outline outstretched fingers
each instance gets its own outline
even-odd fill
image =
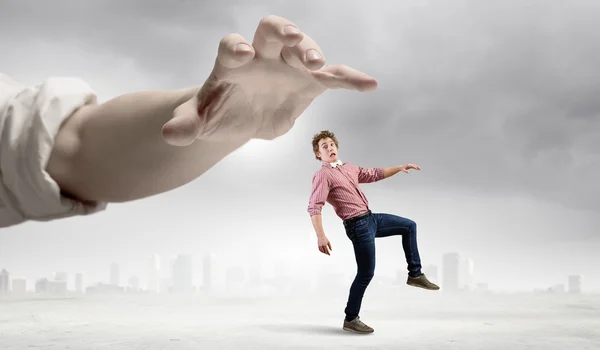
[[[280,57],[283,46],[294,46],[300,43],[303,39],[304,35],[293,22],[281,17],[272,15],[262,18],[255,33],[254,39],[252,44],[258,55],[264,58],[271,59],[276,59]]]
[[[355,90],[362,92],[371,91],[376,89],[378,85],[377,80],[360,71],[344,65],[327,66],[320,70],[311,72],[316,79],[327,88],[336,89],[340,88],[344,89]]]

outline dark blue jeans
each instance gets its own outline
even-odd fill
[[[390,214],[372,213],[371,215],[349,223],[344,222],[346,233],[348,237],[353,243],[357,265],[357,273],[350,289],[347,305],[345,310],[346,316],[348,319],[358,316],[365,291],[374,275],[376,259],[375,248],[375,238],[402,235],[402,244],[408,268],[408,276],[420,276],[422,267],[417,245],[417,228],[416,224],[413,220]]]

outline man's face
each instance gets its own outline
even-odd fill
[[[317,152],[317,156],[319,156],[322,161],[331,162],[336,162],[338,159],[338,150],[336,146],[334,141],[330,138],[321,139],[318,143],[319,147],[319,151]]]

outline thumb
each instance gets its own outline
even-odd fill
[[[162,132],[163,139],[169,144],[175,146],[186,146],[193,143],[200,133],[201,129],[201,120],[198,111],[197,97],[195,96],[176,108],[173,113],[173,118],[163,125]]]
[[[333,250],[330,242],[327,243],[329,244],[327,244],[330,250]]]

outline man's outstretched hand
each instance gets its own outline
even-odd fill
[[[409,173],[409,170],[412,169],[416,170],[418,171],[422,169],[418,166],[414,164],[408,164],[400,167],[402,172]]]
[[[343,65],[324,67],[325,61],[323,53],[317,44],[288,20],[277,16],[267,16],[260,21],[251,45],[240,34],[228,34],[221,40],[216,61],[212,72],[196,96],[176,108],[172,119],[163,126],[163,137],[169,144],[183,146],[193,143],[195,139],[212,140],[252,139],[274,139],[289,131],[299,117],[314,99],[329,88],[342,88],[364,92],[376,89],[378,81],[361,72]]]

